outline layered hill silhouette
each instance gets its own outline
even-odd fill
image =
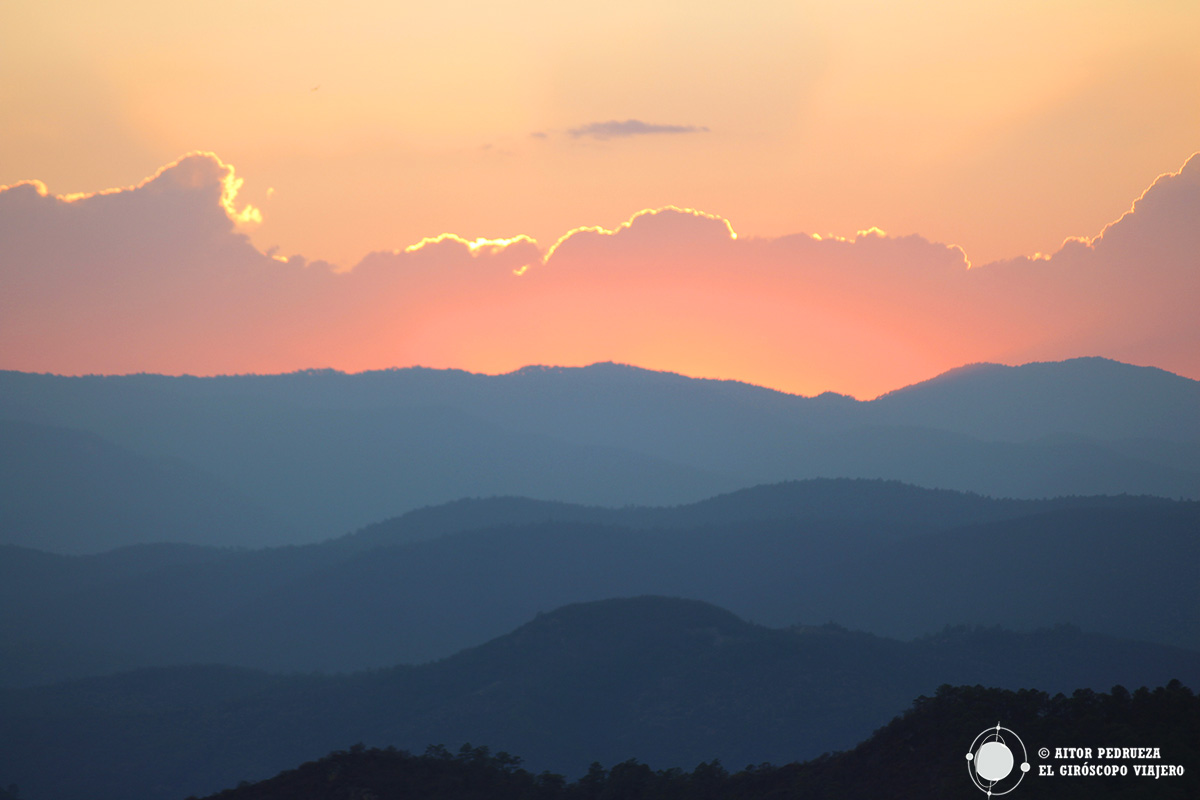
[[[203,542],[221,546],[264,546],[290,534],[282,518],[271,514],[199,468],[179,459],[145,457],[89,432],[0,419],[0,494],[0,525],[5,543],[59,552],[89,552],[102,542],[108,549],[153,541]]]
[[[455,752],[433,745],[422,754],[354,745],[260,782],[226,790],[211,797],[226,800],[339,800],[346,797],[436,796],[444,800],[535,798],[539,800],[595,800],[617,796],[634,800],[735,797],[745,800],[772,800],[783,797],[889,798],[923,800],[960,798],[972,790],[962,763],[949,754],[960,754],[969,732],[997,717],[1032,742],[1056,743],[1087,740],[1103,730],[1107,747],[1145,748],[1140,742],[1155,741],[1161,756],[1184,773],[1163,778],[1134,775],[1128,760],[1109,761],[1104,766],[1126,766],[1128,775],[1084,778],[1060,775],[1058,769],[1071,765],[1031,752],[1030,773],[1007,779],[997,790],[1008,789],[1028,798],[1189,798],[1200,792],[1200,773],[1191,767],[1200,759],[1200,701],[1189,688],[1174,683],[1154,690],[1114,688],[1110,694],[1079,690],[1069,697],[1030,690],[1016,692],[978,687],[940,687],[935,696],[918,698],[913,707],[849,752],[824,755],[807,763],[754,764],[732,773],[719,763],[701,763],[689,771],[653,768],[634,759],[607,767],[596,762],[574,782],[554,773],[534,774],[520,766],[519,757],[466,743]]]
[[[0,776],[20,786],[27,800],[183,797],[265,777],[353,742],[420,750],[430,743],[485,741],[498,750],[521,753],[535,772],[545,769],[579,777],[593,761],[614,764],[635,758],[660,768],[693,766],[716,758],[729,765],[803,760],[850,747],[941,683],[982,683],[1009,690],[1035,686],[1051,692],[1200,680],[1200,653],[1128,642],[1063,628],[1020,634],[991,629],[955,630],[907,643],[833,627],[773,629],[754,625],[710,604],[655,596],[570,605],[538,617],[505,636],[436,663],[341,676],[283,676],[219,667],[188,667],[136,672],[39,688],[0,691]],[[961,768],[961,753],[980,726],[996,724],[991,710],[983,725],[972,719],[951,753]]]
[[[1071,622],[1088,631],[1200,650],[1200,587],[1194,577],[1200,559],[1200,503],[1140,497],[1003,500],[887,482],[843,479],[760,486],[681,507],[612,509],[509,498],[457,502],[418,511],[318,545],[231,551],[183,545],[137,546],[91,556],[63,556],[9,546],[0,549],[0,685],[28,685],[136,667],[215,663],[262,669],[346,671],[433,660],[501,635],[534,615],[566,604],[650,593],[687,597],[721,605],[748,619],[775,626],[833,621],[888,637],[931,634],[946,625],[1002,625],[1019,631]]]
[[[243,544],[314,542],[414,509],[467,497],[510,495],[593,505],[672,505],[763,483],[818,477],[887,478],[925,486],[1017,497],[1128,493],[1200,498],[1200,383],[1158,370],[1094,358],[1014,367],[976,364],[865,403],[829,393],[808,399],[730,381],[701,380],[610,364],[578,368],[527,368],[501,377],[416,368],[350,375],[324,370],[283,375],[200,378],[144,375],[76,378],[0,372],[0,419],[22,424],[23,450],[60,461],[22,475],[19,458],[6,468],[22,479],[0,484],[0,508],[13,507],[20,524],[1,528],[5,542],[64,552],[97,552],[133,542],[179,541],[224,545],[239,526],[225,523],[231,509],[254,508],[257,521]],[[170,491],[180,508],[209,506],[186,524],[161,521],[155,493],[118,490],[124,525],[101,522],[84,532],[76,522],[85,514],[112,515],[103,498],[87,502],[91,470],[79,477],[86,447],[105,451],[106,486],[141,486],[149,465],[184,465],[170,475]],[[74,516],[54,504],[68,489],[77,489]]]
[[[1081,709],[1036,693],[944,692],[919,702],[891,739],[875,737],[844,757],[817,758],[822,752],[849,748],[940,683],[1063,691],[1200,681],[1200,382],[1101,359],[1019,366],[973,365],[868,402],[830,394],[807,399],[733,382],[698,380],[604,363],[580,369],[530,368],[497,377],[425,369],[208,378],[141,376],[72,378],[0,372],[0,688],[0,784],[18,783],[21,798],[179,798],[266,777],[357,741],[413,749],[472,741],[524,755],[530,767],[583,777],[592,761],[624,765],[595,797],[635,796],[627,783],[654,768],[795,761],[827,796],[854,797],[853,771],[889,764],[887,747],[917,747],[905,721],[953,695],[941,711],[1026,709],[1028,726]],[[901,782],[900,796],[962,796],[947,784]],[[1115,689],[1104,707],[1147,710],[1154,702]]]

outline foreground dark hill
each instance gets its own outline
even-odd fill
[[[498,749],[523,753],[531,768],[581,775],[594,760],[612,764],[635,757],[661,767],[686,767],[716,758],[727,764],[795,761],[851,746],[906,707],[912,697],[933,692],[941,683],[980,683],[1005,688],[1039,686],[1053,692],[1090,687],[1200,681],[1200,654],[1057,629],[1022,635],[996,630],[959,630],[905,644],[835,627],[772,629],[749,624],[726,611],[695,601],[646,597],[571,606],[547,613],[507,635],[434,664],[336,677],[275,677],[262,673],[205,666],[146,671],[34,689],[0,692],[0,774],[19,785],[28,800],[181,797],[261,778],[354,741],[419,750],[434,742],[486,741]]]
[[[97,556],[58,556],[20,548],[0,549],[0,685],[27,685],[141,666],[216,663],[275,670],[352,670],[437,659],[500,635],[536,614],[565,604],[641,594],[664,594],[705,600],[767,625],[835,621],[882,635],[911,637],[959,624],[997,624],[1021,630],[1067,623],[1111,635],[1200,649],[1200,536],[1200,503],[1134,497],[1001,500],[875,481],[826,480],[757,487],[683,507],[607,509],[508,498],[461,502],[419,511],[320,545],[244,551],[166,545],[128,548]]]
[[[143,375],[75,378],[0,372],[0,418],[72,430],[151,460],[176,459],[230,487],[283,521],[275,542],[313,541],[419,507],[471,496],[514,495],[605,506],[678,504],[756,484],[814,477],[891,478],[926,486],[1018,497],[1128,493],[1197,498],[1200,483],[1200,383],[1157,370],[1095,358],[1012,368],[977,364],[866,403],[831,393],[808,399],[730,381],[701,380],[610,364],[574,369],[527,368],[501,377],[415,368],[348,375],[325,370],[274,376],[198,378]],[[82,541],[84,534],[49,515],[42,520],[27,515],[24,542],[36,533],[45,544]],[[212,544],[216,535],[162,527],[126,532],[124,542],[172,539]],[[20,491],[49,505],[63,489],[50,478],[22,483]],[[94,552],[117,545],[98,528],[91,532]],[[0,500],[19,490],[0,484]]]
[[[1103,730],[1107,747],[1140,747],[1152,740],[1167,764],[1183,767],[1183,775],[1157,778],[1132,775],[1132,764],[1144,766],[1155,761],[1122,760],[1108,763],[1130,767],[1128,776],[1087,778],[1042,775],[1044,766],[1056,771],[1064,762],[1039,758],[1036,745],[1031,750],[1030,771],[1014,790],[1028,798],[1194,798],[1200,790],[1200,699],[1188,688],[1175,683],[1151,691],[1143,687],[1132,694],[1118,686],[1109,694],[1077,691],[1070,697],[1029,690],[1017,692],[979,687],[940,687],[934,697],[919,697],[913,707],[852,750],[800,764],[755,764],[733,773],[716,763],[701,763],[690,771],[657,768],[632,760],[607,767],[595,763],[586,774],[568,783],[559,774],[534,774],[521,767],[519,757],[465,744],[455,753],[433,745],[422,755],[357,746],[336,752],[265,781],[221,792],[210,800],[341,800],[348,797],[434,796],[444,800],[508,799],[539,800],[594,800],[617,797],[633,800],[678,800],[682,798],[737,798],[741,800],[773,800],[786,797],[863,799],[934,800],[968,797],[973,791],[960,756],[972,732],[1000,718],[1032,744],[1062,746],[1066,742],[1086,741]]]

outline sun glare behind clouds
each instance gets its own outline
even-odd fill
[[[21,79],[0,84],[0,183],[37,179],[65,198],[126,185],[189,152],[211,152],[238,169],[213,196],[230,199],[220,219],[197,198],[176,198],[193,216],[171,220],[190,232],[236,226],[218,248],[178,254],[183,263],[227,274],[264,257],[277,271],[253,279],[279,282],[269,308],[293,314],[325,291],[343,321],[352,315],[353,278],[325,286],[325,273],[386,273],[385,261],[431,286],[430,265],[446,262],[460,294],[424,298],[457,322],[439,322],[411,297],[400,302],[412,318],[380,344],[357,344],[370,357],[347,357],[344,342],[299,340],[274,356],[231,367],[209,354],[193,362],[111,363],[105,369],[297,369],[314,347],[348,369],[414,363],[435,353],[413,343],[436,341],[447,365],[495,371],[535,361],[643,360],[645,366],[716,375],[775,359],[785,373],[802,368],[830,384],[786,383],[805,392],[830,388],[862,394],[894,387],[837,376],[836,358],[866,359],[853,369],[921,378],[953,358],[978,359],[969,330],[933,346],[951,313],[928,308],[944,324],[811,302],[822,291],[866,296],[889,285],[875,266],[829,273],[810,265],[843,262],[838,243],[882,263],[905,263],[913,287],[944,269],[1058,252],[1067,237],[1090,237],[1118,218],[1157,175],[1176,167],[1198,148],[1200,57],[1191,33],[1200,27],[1200,5],[1171,2],[810,2],[727,4],[619,0],[602,6],[529,0],[514,3],[242,2],[215,0],[200,10],[137,0],[63,2],[11,6],[0,34],[0,69]],[[548,276],[574,259],[583,265],[572,274],[624,275],[626,283],[590,287],[612,305],[590,321],[607,339],[548,334],[560,309],[519,316],[513,280],[548,291]],[[636,208],[702,209],[740,237],[718,270],[716,238],[696,252],[662,226],[703,218],[665,215],[643,228],[669,240],[638,239]],[[1039,340],[1049,329],[1014,306],[1029,331],[982,315],[990,357],[1016,359],[1060,352]],[[759,256],[817,234],[826,249],[801,249],[808,289],[780,289],[787,277]],[[691,310],[722,325],[655,318],[653,311],[716,287],[728,302]],[[450,342],[440,325],[462,331],[499,312],[516,333],[485,345]],[[132,259],[161,291],[169,281],[143,241]],[[772,337],[839,342],[838,348],[777,351]],[[642,273],[617,270],[593,256],[607,247],[611,257],[641,262]],[[281,289],[288,267],[302,264],[305,289]],[[742,377],[781,386],[784,379],[764,367]],[[1048,277],[1075,255],[1037,262]],[[85,359],[56,362],[62,370],[91,369]],[[855,231],[888,230],[874,246]],[[509,279],[470,283],[491,268]],[[1137,347],[1113,340],[1111,347],[1139,358]],[[104,283],[81,264],[82,284]],[[615,231],[606,245],[594,230]]]

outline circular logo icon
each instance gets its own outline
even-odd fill
[[[1007,794],[1017,787],[1030,767],[1023,742],[1015,732],[998,724],[994,727],[986,729],[975,738],[966,756],[970,776],[975,786],[990,797]],[[1021,761],[1017,768],[1016,751],[1019,747]]]

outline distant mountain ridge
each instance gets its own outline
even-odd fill
[[[523,753],[530,767],[580,776],[594,760],[612,764],[634,757],[663,768],[719,759],[730,765],[801,760],[851,746],[910,705],[911,698],[948,683],[982,683],[1002,688],[1037,686],[1053,691],[1200,680],[1200,653],[1098,637],[1063,627],[1023,635],[995,630],[954,630],[908,644],[833,627],[775,629],[754,625],[712,605],[674,598],[638,597],[567,606],[539,616],[504,636],[436,663],[341,676],[278,676],[211,666],[137,672],[28,690],[0,692],[0,774],[29,790],[29,800],[179,797],[269,775],[352,742],[418,749],[435,742],[489,741],[496,749]]]
[[[1200,383],[1158,370],[1091,358],[1016,367],[977,364],[866,402],[829,394],[808,398],[730,381],[701,380],[608,363],[579,368],[527,368],[500,377],[416,368],[353,375],[317,370],[285,375],[200,378],[143,375],[71,378],[0,371],[0,420],[41,426],[45,438],[91,435],[144,460],[189,464],[192,496],[201,503],[209,485],[223,485],[276,522],[259,528],[280,544],[327,538],[413,509],[468,497],[515,495],[590,505],[673,505],[763,483],[819,477],[881,478],[997,496],[1038,497],[1127,493],[1200,498]],[[148,525],[126,529],[121,540],[97,531],[89,538],[50,514],[24,516],[20,539],[8,528],[5,541],[71,552],[99,551],[119,544],[165,540],[210,543],[227,540],[227,527]],[[30,478],[15,486],[0,485],[0,501],[19,496],[53,499],[55,481]]]
[[[983,363],[958,368],[924,382],[892,391],[871,402],[871,407],[892,424],[934,427],[991,440],[1016,441],[1062,435],[1109,439],[1157,438],[1178,441],[1200,441],[1200,383],[1154,367],[1140,367],[1095,357],[1053,362],[1037,362],[1016,367]]]
[[[98,541],[111,548],[157,541],[191,541],[223,546],[263,546],[292,533],[283,521],[207,473],[180,459],[146,457],[84,431],[0,419],[0,530],[6,543],[61,552],[94,552]]]
[[[1200,502],[1126,496],[1037,500],[996,499],[880,481],[828,479],[755,487],[683,507],[609,509],[513,498],[462,501],[419,511],[321,544],[242,551],[172,545],[143,546],[88,556],[61,556],[0,545],[0,685],[26,685],[140,666],[215,662],[276,670],[351,670],[436,659],[495,637],[541,611],[572,603],[646,594],[673,595],[711,602],[749,619],[774,626],[832,621],[884,635],[906,637],[931,633],[948,624],[998,624],[1021,631],[1068,622],[1090,631],[1200,650],[1200,586],[1194,571],[1200,560]]]
[[[415,510],[365,527],[320,545],[324,547],[362,549],[408,543],[473,529],[553,522],[589,523],[650,530],[708,527],[740,523],[791,520],[827,520],[882,525],[924,533],[957,526],[999,521],[1069,508],[1152,508],[1172,506],[1171,500],[1150,496],[1072,496],[1043,499],[996,498],[942,489],[932,489],[881,479],[816,479],[755,486],[676,506],[632,506],[613,508],[516,497],[468,498]]]

